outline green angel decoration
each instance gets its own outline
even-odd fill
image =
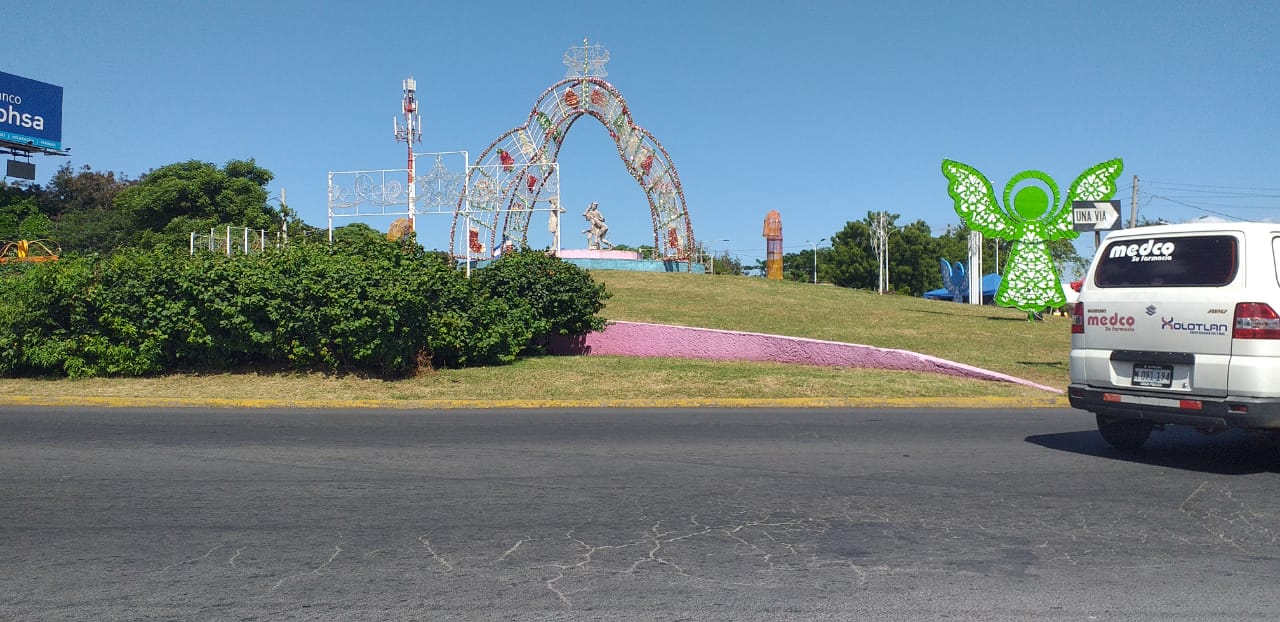
[[[990,183],[980,172],[965,164],[949,160],[943,160],[942,171],[949,181],[948,192],[955,204],[955,209],[969,228],[985,235],[1012,242],[1011,254],[994,300],[997,305],[1017,308],[1030,314],[1067,304],[1058,273],[1045,242],[1079,236],[1073,227],[1072,201],[1108,201],[1116,190],[1116,182],[1122,170],[1122,160],[1114,159],[1090,167],[1071,184],[1065,201],[1061,201],[1059,190],[1053,179],[1043,172],[1031,170],[1018,173],[1007,183],[1003,196],[1003,208],[997,200]]]

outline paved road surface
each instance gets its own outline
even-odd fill
[[[454,411],[447,412],[19,409],[0,410],[0,620],[83,621],[138,620],[1273,620],[1280,602],[1280,481],[1269,446],[1242,434],[1203,438],[1191,432],[1159,435],[1139,459],[1114,453],[1099,440],[1087,414],[1069,410],[682,410]]]

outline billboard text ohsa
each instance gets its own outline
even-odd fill
[[[63,87],[53,85],[6,73],[0,71],[0,143],[9,143],[43,149],[62,150],[61,128]]]

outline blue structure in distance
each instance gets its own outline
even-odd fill
[[[939,259],[944,287],[924,293],[923,298],[934,300],[951,300],[957,302],[969,302],[969,285],[967,272],[963,263],[959,262],[951,263],[944,259]],[[983,275],[982,282],[982,304],[991,304],[1001,282],[1001,276],[997,273]]]
[[[951,294],[953,300],[958,302],[966,299],[968,295],[969,285],[964,265],[961,261],[951,264],[945,259],[940,259],[941,270],[944,289]]]

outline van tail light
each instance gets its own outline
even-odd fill
[[[1243,302],[1237,304],[1235,308],[1234,327],[1232,335],[1233,339],[1280,339],[1280,316],[1269,304],[1254,302]]]
[[[1082,302],[1076,302],[1071,308],[1071,334],[1084,334],[1084,306]]]

